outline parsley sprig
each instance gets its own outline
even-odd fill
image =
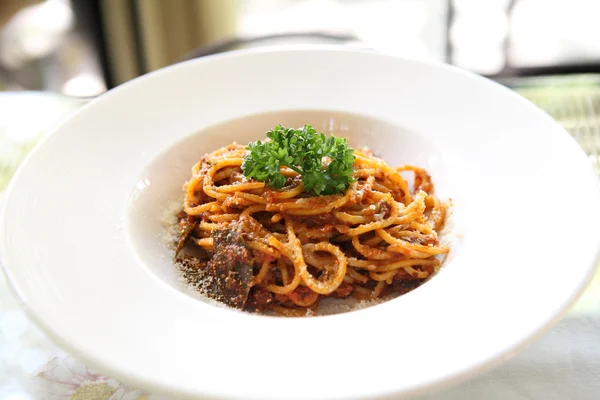
[[[303,185],[306,191],[319,195],[326,195],[338,193],[346,190],[354,179],[352,175],[355,157],[352,148],[349,147],[345,138],[339,138],[318,133],[311,125],[305,125],[299,129],[287,128],[280,124],[265,134],[271,140],[263,142],[259,141],[249,143],[247,147],[248,151],[243,162],[242,169],[247,178],[266,182],[270,186],[276,188],[282,188],[286,182],[286,178],[281,172],[281,167],[288,167],[301,175]]]

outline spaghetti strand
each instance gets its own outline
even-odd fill
[[[204,156],[192,167],[190,180],[184,185],[185,200],[179,217],[182,244],[191,243],[202,251],[198,269],[207,274],[224,268],[216,259],[251,269],[246,306],[255,310],[270,310],[284,315],[297,316],[312,312],[327,297],[370,299],[406,292],[422,283],[438,270],[450,250],[439,242],[439,236],[448,215],[448,205],[435,196],[433,181],[425,169],[414,166],[391,167],[368,150],[355,150],[353,180],[348,189],[341,193],[318,197],[307,193],[297,172],[289,168],[281,167],[281,173],[287,180],[281,190],[268,187],[264,182],[245,179],[241,168],[247,151],[243,146],[234,143]],[[411,186],[401,173],[415,175]],[[226,257],[216,255],[224,245],[227,249]],[[230,233],[219,236],[219,231]]]

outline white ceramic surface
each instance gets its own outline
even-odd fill
[[[331,132],[347,138],[353,147],[369,146],[393,165],[409,164],[426,166],[429,172],[435,176],[436,192],[441,198],[450,198],[463,204],[469,199],[457,199],[452,195],[460,193],[459,187],[467,185],[458,183],[462,175],[454,170],[455,163],[430,141],[425,137],[406,130],[401,127],[363,116],[332,111],[296,110],[265,113],[239,118],[219,124],[187,138],[170,147],[152,161],[141,173],[128,205],[124,224],[126,235],[141,263],[160,278],[177,289],[201,299],[195,291],[181,284],[181,280],[173,267],[173,231],[177,231],[176,214],[180,211],[183,200],[182,183],[190,178],[191,166],[197,163],[199,156],[235,141],[243,143],[264,138],[264,133],[278,124],[297,127],[310,124],[322,132]],[[458,209],[449,220],[453,231],[443,239],[448,242],[464,229],[460,226],[454,226],[462,213]],[[452,239],[453,251],[448,258],[450,262],[458,252],[460,242]],[[402,141],[402,147],[390,148],[385,144]]]
[[[590,278],[600,241],[600,190],[595,173],[574,140],[545,114],[507,89],[470,74],[445,66],[424,64],[371,53],[320,48],[239,52],[192,61],[153,73],[123,85],[86,106],[35,149],[11,181],[0,217],[0,250],[6,274],[30,315],[60,344],[97,369],[130,384],[171,395],[240,398],[354,398],[406,396],[467,377],[510,356],[556,322],[581,293]],[[451,258],[437,277],[409,294],[375,307],[333,316],[299,319],[274,318],[245,314],[207,304],[184,294],[169,277],[157,224],[163,201],[176,193],[190,161],[223,143],[258,138],[279,112],[282,124],[298,121],[300,109],[308,119],[325,130],[345,132],[355,141],[364,141],[394,165],[412,161],[431,169],[442,194],[454,198],[457,240]],[[172,152],[182,148],[181,159]]]

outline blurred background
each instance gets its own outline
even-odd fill
[[[595,21],[600,11],[600,1],[590,0],[214,0],[1,0],[0,5],[0,89],[5,90],[42,90],[82,97],[95,96],[134,77],[187,58],[235,49],[284,43],[337,43],[364,47],[391,54],[422,60],[447,62],[496,79],[537,75],[600,72],[600,25]]]

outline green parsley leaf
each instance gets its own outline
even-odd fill
[[[349,147],[345,138],[337,138],[332,135],[328,136],[317,132],[311,125],[305,125],[300,129],[287,128],[279,125],[265,134],[269,140],[264,142],[258,141],[249,143],[242,168],[247,178],[266,182],[269,186],[280,189],[285,185],[286,177],[281,174],[281,167],[287,167],[302,175],[302,182],[306,191],[319,195],[327,195],[342,192],[347,189],[352,181],[353,164],[355,159],[353,149]]]

